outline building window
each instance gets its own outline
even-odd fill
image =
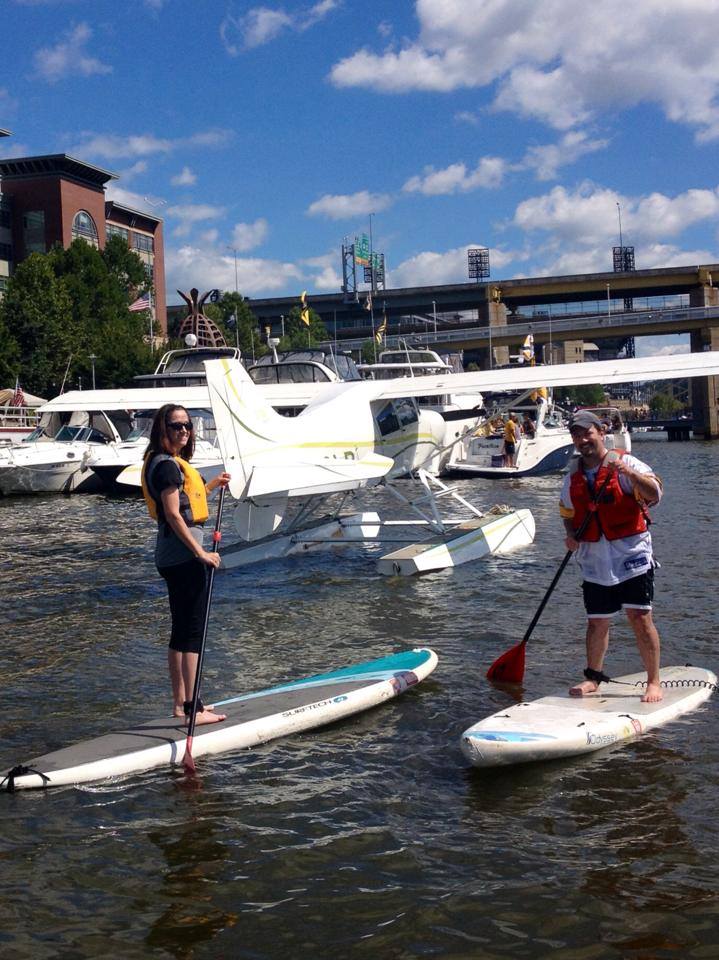
[[[42,211],[28,211],[23,214],[23,240],[26,254],[35,253],[46,253],[45,234],[45,213]]]
[[[133,232],[132,237],[132,245],[135,250],[147,252],[153,252],[153,238],[150,236]]]
[[[11,227],[11,215],[10,210],[0,204],[0,227],[9,228]]]
[[[72,227],[72,240],[81,239],[96,247],[99,247],[98,235],[97,228],[93,219],[87,211],[81,210],[75,216]]]
[[[0,243],[0,260],[12,261],[12,248],[10,244]]]
[[[127,243],[129,240],[129,230],[120,226],[108,223],[106,226],[107,237],[118,236],[122,238]]]
[[[154,279],[154,269],[152,264],[144,264],[145,273],[149,283],[153,285]]]

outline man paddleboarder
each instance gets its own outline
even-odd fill
[[[560,513],[565,525],[567,550],[574,551],[583,577],[582,590],[588,620],[586,637],[587,667],[584,671],[585,680],[570,688],[570,695],[581,696],[595,692],[603,678],[602,667],[608,646],[611,618],[623,608],[632,627],[647,675],[647,687],[642,701],[653,702],[663,699],[659,679],[660,639],[652,617],[654,581],[654,564],[647,508],[658,503],[662,494],[661,481],[646,464],[631,455],[606,450],[604,425],[592,411],[580,410],[570,419],[570,431],[577,454],[564,481],[560,501]],[[580,540],[576,534],[584,525]]]

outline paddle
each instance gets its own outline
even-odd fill
[[[574,551],[568,550],[563,559],[530,624],[521,642],[508,650],[495,660],[487,672],[486,676],[489,680],[508,683],[521,683],[524,678],[526,645],[546,605]],[[581,525],[574,534],[574,539],[581,540],[595,512],[590,509]],[[592,505],[596,504],[601,496],[612,474],[608,474],[601,486],[592,499]],[[611,458],[607,457],[607,463],[619,456],[614,454]]]
[[[201,683],[204,658],[213,590],[215,567],[211,565],[209,575],[207,589],[207,597],[202,638],[194,684],[192,699],[191,711],[189,716],[188,731],[183,762],[185,769],[188,773],[194,773],[196,769],[192,755],[192,747]],[[212,541],[212,552],[217,553],[221,537],[220,531],[225,493],[225,486],[220,486],[218,506]]]

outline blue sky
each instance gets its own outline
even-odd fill
[[[249,297],[337,291],[341,283],[341,239],[373,229],[374,247],[386,255],[388,287],[467,280],[466,248],[489,246],[493,278],[611,270],[611,247],[618,242],[618,203],[625,244],[635,245],[637,268],[718,262],[719,49],[714,38],[715,0],[600,0],[590,6],[570,0],[396,0],[240,3],[226,0],[5,0],[1,35],[0,124],[14,135],[0,142],[0,156],[66,152],[121,175],[109,196],[164,217],[169,302],[179,302],[175,287],[234,288],[236,256],[239,290]]]

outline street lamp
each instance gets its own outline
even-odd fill
[[[436,301],[432,301],[433,308],[434,330],[435,339],[436,341],[437,329],[437,318],[436,305]]]
[[[93,354],[90,354],[89,357],[92,367],[92,389],[94,390],[96,389],[95,370],[95,361],[97,358],[97,356]]]
[[[611,311],[610,288],[610,283],[606,282],[607,298],[607,316],[611,316]]]
[[[230,245],[226,245],[226,248],[232,252],[234,256],[235,280],[235,293],[238,294],[238,277],[237,256],[238,250]]]

